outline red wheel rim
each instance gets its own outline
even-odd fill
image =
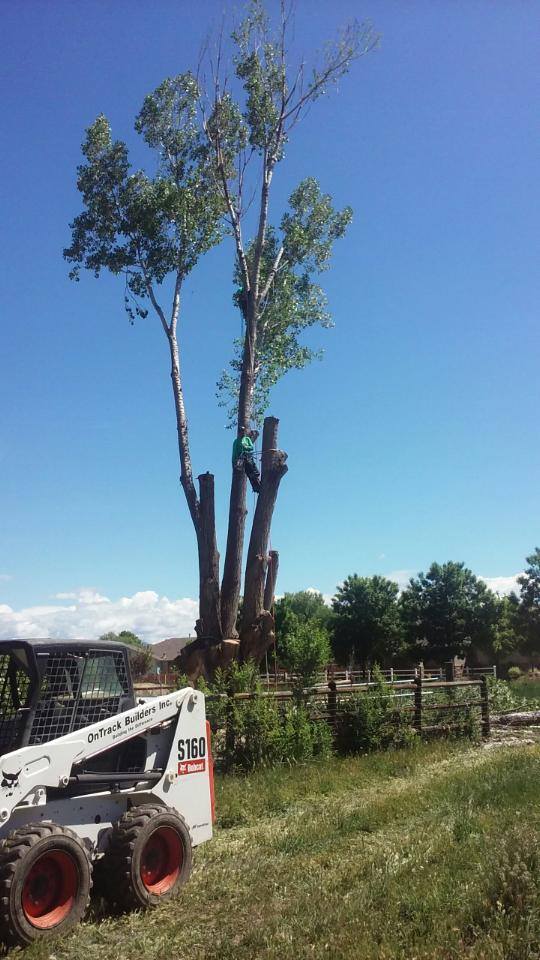
[[[147,891],[154,895],[162,895],[172,889],[179,876],[183,861],[183,847],[181,839],[177,831],[170,827],[160,827],[153,832],[147,841],[141,854],[140,873],[142,881]]]
[[[61,923],[71,911],[79,888],[79,877],[76,863],[70,855],[60,850],[53,850],[45,853],[34,862],[25,879],[22,892],[22,907],[25,917],[30,924],[39,929],[48,929]]]

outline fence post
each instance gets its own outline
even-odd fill
[[[394,671],[393,667],[390,667],[390,683],[393,684],[394,682]]]
[[[413,726],[420,734],[422,731],[422,674],[418,674],[418,676],[414,678],[413,682],[415,687],[414,696],[414,717]]]
[[[328,707],[329,720],[332,730],[335,731],[337,708],[337,685],[334,680],[330,680],[328,684],[328,688],[327,709]]]
[[[490,735],[490,717],[489,694],[489,688],[487,676],[483,676],[481,679],[481,685],[482,699],[481,710],[482,722],[481,724],[483,737],[488,738]]]
[[[496,680],[497,676],[497,667],[495,663],[492,667],[493,676]]]
[[[422,729],[422,687],[423,679],[421,674],[419,673],[413,681],[415,685],[414,698],[414,728],[420,733]]]
[[[234,708],[235,704],[234,699],[234,694],[229,688],[227,695],[225,713],[225,766],[232,765],[232,758],[234,754],[235,746],[235,741]]]

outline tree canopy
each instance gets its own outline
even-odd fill
[[[377,662],[382,663],[392,659],[399,649],[401,640],[400,620],[397,602],[399,588],[396,583],[382,576],[363,577],[353,574],[345,579],[342,585],[337,588],[332,604],[334,614],[333,627],[334,632],[333,648],[337,661],[344,663],[353,660],[363,663]]]
[[[537,547],[531,555],[526,558],[527,567],[524,573],[518,580],[521,590],[521,600],[519,608],[519,626],[523,634],[525,648],[527,652],[540,653],[540,548]]]
[[[276,633],[279,641],[280,636],[285,632],[292,618],[296,618],[301,621],[313,621],[324,626],[328,626],[331,615],[331,609],[326,603],[321,593],[314,590],[305,590],[296,592],[287,592],[275,602],[275,615]]]
[[[433,563],[426,574],[420,573],[410,581],[400,598],[400,609],[406,638],[410,647],[418,651],[419,656],[424,652],[439,660],[446,660],[456,655],[463,656],[474,646],[488,648],[493,644],[499,613],[498,599],[488,588],[485,583],[473,574],[464,564],[451,561],[443,564]]]

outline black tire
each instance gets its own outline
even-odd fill
[[[178,893],[190,875],[192,862],[192,845],[190,833],[184,820],[174,809],[157,805],[141,805],[126,812],[113,829],[109,848],[103,860],[103,874],[107,879],[107,898],[123,909],[144,908],[156,905]]]
[[[9,945],[27,945],[35,940],[66,932],[82,919],[88,907],[92,882],[92,869],[88,853],[82,841],[73,831],[51,823],[29,824],[10,833],[0,845],[0,940]]]
[[[191,874],[192,852],[191,836],[184,818],[171,807],[146,804],[127,811],[114,827],[109,848],[104,858],[103,871],[107,879],[107,898],[125,911],[143,907],[153,907],[178,893]]]

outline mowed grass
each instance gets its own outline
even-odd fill
[[[214,840],[196,852],[194,874],[179,899],[148,913],[113,917],[97,904],[91,919],[66,939],[35,945],[26,951],[27,960],[156,960],[162,957],[213,960],[336,958],[347,960],[454,958],[461,957],[488,960],[532,960],[540,956],[540,747],[483,749],[465,744],[438,743],[404,751],[259,772],[250,776],[221,778],[217,784],[218,826]]]

